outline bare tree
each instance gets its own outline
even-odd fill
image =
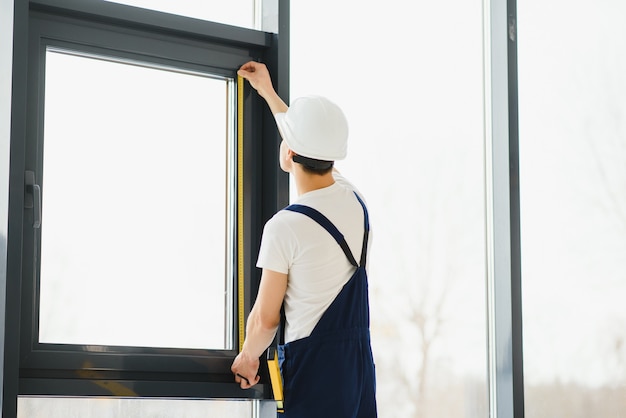
[[[415,411],[414,418],[429,418],[445,416],[445,409],[435,398],[439,400],[443,397],[463,396],[463,385],[455,381],[446,382],[446,386],[458,388],[454,396],[449,389],[445,394],[437,393],[435,376],[441,379],[448,372],[436,368],[439,361],[444,360],[437,345],[446,335],[451,305],[451,297],[457,292],[462,278],[469,279],[467,264],[459,255],[469,252],[467,246],[482,244],[468,236],[467,225],[481,220],[474,218],[473,214],[458,209],[469,199],[475,198],[471,193],[476,190],[465,184],[466,177],[459,175],[447,177],[443,174],[453,170],[457,171],[468,163],[466,153],[457,153],[457,160],[451,160],[449,155],[442,157],[437,168],[441,172],[434,172],[428,180],[416,205],[419,211],[418,221],[415,226],[419,250],[414,258],[410,275],[413,286],[405,297],[409,303],[403,312],[410,325],[409,332],[416,337],[413,356],[419,359],[417,369],[407,370],[400,376],[400,384],[410,390],[409,400]],[[457,310],[454,316],[463,317]],[[458,379],[450,375],[449,379]]]
[[[419,333],[421,340],[420,348],[421,354],[421,362],[418,374],[416,405],[417,409],[417,418],[421,418],[425,417],[424,411],[426,410],[426,399],[425,395],[427,379],[429,375],[431,364],[431,357],[433,345],[441,335],[443,326],[445,321],[443,310],[446,300],[447,288],[436,294],[431,296],[427,290],[420,299],[419,303],[413,307],[410,318],[415,325]],[[426,307],[426,300],[430,297],[435,299],[434,307],[430,312]]]
[[[606,200],[603,205],[608,213],[615,216],[622,228],[626,231],[626,121],[626,103],[623,95],[626,91],[626,84],[620,71],[608,68],[602,79],[604,88],[600,89],[596,101],[599,102],[598,110],[585,115],[583,136],[586,141],[599,176]]]

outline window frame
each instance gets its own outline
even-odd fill
[[[243,253],[242,262],[234,267],[235,273],[233,295],[234,348],[230,350],[209,350],[138,347],[88,346],[59,344],[42,344],[38,342],[38,283],[40,232],[32,227],[33,209],[24,209],[25,171],[35,171],[37,185],[41,183],[45,64],[47,46],[152,63],[158,66],[173,66],[232,78],[236,81],[236,70],[247,60],[257,60],[266,62],[282,95],[286,97],[288,83],[281,80],[280,73],[286,74],[287,50],[278,40],[278,35],[96,0],[36,0],[29,3],[27,65],[24,123],[25,140],[19,143],[13,138],[11,147],[12,159],[10,178],[11,198],[9,205],[14,225],[9,234],[21,234],[20,243],[15,239],[9,240],[10,252],[21,255],[10,259],[8,268],[20,269],[21,275],[12,279],[21,281],[21,301],[10,313],[7,305],[7,317],[17,314],[21,319],[10,324],[14,333],[19,332],[19,395],[104,396],[265,399],[272,397],[265,369],[260,369],[261,383],[252,390],[242,391],[234,381],[229,368],[240,344],[238,328],[242,327],[256,295],[261,273],[254,267],[263,223],[287,201],[286,176],[278,172],[278,135],[271,115],[259,96],[246,85],[243,94],[243,144],[237,144],[241,149],[243,161],[242,198],[238,211],[243,227],[241,234]],[[285,191],[277,190],[281,184]],[[21,219],[16,223],[17,212]]]
[[[517,0],[484,0],[484,67],[486,183],[487,268],[488,370],[489,406],[490,416],[524,418],[523,334],[522,329],[520,219],[519,152],[517,45]]]

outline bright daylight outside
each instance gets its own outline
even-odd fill
[[[342,2],[341,6],[329,1],[315,4],[292,4],[292,98],[312,92],[328,95],[343,105],[351,125],[349,158],[337,166],[364,192],[370,206],[374,235],[370,263],[373,339],[377,367],[380,414],[386,417],[487,417],[486,378],[483,172],[481,2],[426,3],[386,2],[381,7],[369,7],[361,2]],[[618,0],[593,2],[553,0],[518,2],[521,216],[525,401],[526,417],[621,417],[626,407],[626,199],[626,61],[625,4]]]
[[[229,141],[227,126],[228,80],[76,55],[64,51],[48,50],[46,57],[46,76],[43,209],[42,216],[40,341],[46,343],[223,349],[232,346],[231,326],[226,321],[225,292],[233,286],[226,268],[232,242],[227,233],[228,183],[226,179]],[[198,184],[208,184],[216,179],[213,196],[198,191]],[[205,164],[209,156],[222,156],[212,164]],[[212,202],[215,195],[222,197],[220,206]]]
[[[379,415],[405,418],[487,417],[486,314],[483,105],[482,6],[481,1],[427,2],[411,3],[399,0],[373,4],[354,1],[291,2],[291,99],[307,94],[322,94],[342,105],[350,125],[348,157],[336,165],[364,194],[370,210],[373,237],[369,265],[373,349],[376,363]]]
[[[593,2],[559,0],[543,1],[518,1],[521,213],[525,403],[527,418],[564,416],[570,418],[623,417],[626,410],[626,222],[626,32],[623,21],[626,16],[626,3],[620,0],[604,0]]]

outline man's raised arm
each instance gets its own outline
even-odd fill
[[[260,96],[264,98],[269,106],[272,114],[280,113],[284,113],[287,111],[288,107],[278,95],[273,87],[269,72],[265,64],[259,63],[254,61],[250,61],[242,66],[237,72],[240,76],[249,81],[252,87],[258,92]]]

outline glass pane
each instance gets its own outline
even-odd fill
[[[72,417],[111,418],[163,417],[174,418],[195,418],[218,417],[241,418],[255,418],[254,412],[259,401],[196,400],[152,399],[88,398],[56,398],[18,397],[18,418],[63,418]]]
[[[626,408],[626,249],[626,79],[626,28],[622,22],[626,12],[626,3],[620,0],[585,3],[562,0],[540,1],[519,2],[520,175],[521,196],[525,403],[526,418],[554,416],[581,417],[622,417]]]
[[[48,50],[46,62],[45,118],[42,198],[43,208],[41,239],[40,318],[40,342],[47,343],[224,349],[232,346],[232,326],[227,319],[232,291],[232,226],[230,222],[233,177],[228,175],[232,138],[231,80],[110,61]]]
[[[257,9],[257,3],[262,0],[212,0],[208,1],[190,0],[104,0],[172,14],[221,23],[252,29],[260,29],[260,24],[256,21]]]
[[[341,2],[326,0],[320,2],[291,2],[291,99],[308,93],[328,96],[344,108],[350,127],[348,159],[338,162],[336,167],[362,191],[369,206],[373,230],[369,268],[372,338],[377,374],[377,386],[380,417],[488,417],[487,384],[484,161],[482,74],[482,2],[410,2],[395,0],[370,7],[356,0]]]

